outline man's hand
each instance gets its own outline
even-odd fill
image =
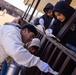
[[[19,22],[21,18],[20,16],[16,17],[12,22],[13,23],[19,23]]]
[[[48,72],[54,75],[58,75],[58,72],[54,71],[47,63],[43,62],[42,63],[39,67],[38,65],[38,67],[40,70],[46,73],[48,73]]]

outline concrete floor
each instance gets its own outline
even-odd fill
[[[0,25],[2,25],[6,22],[11,22],[14,18],[14,17],[2,11],[0,11]]]

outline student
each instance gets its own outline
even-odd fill
[[[21,28],[20,25],[17,23],[5,23],[5,25],[1,26],[0,29],[0,64],[9,56],[14,59],[14,61],[18,63],[20,65],[24,65],[22,66],[28,67],[37,66],[41,71],[45,72],[49,72],[53,74],[58,73],[56,72],[51,68],[50,67],[48,64],[40,60],[40,58],[33,55],[25,48],[24,47],[24,43],[26,43],[32,40],[37,34],[36,28],[33,26],[29,24],[25,25],[24,24]]]
[[[29,52],[34,54],[40,47],[41,45],[40,39],[36,38],[32,39],[32,41],[28,44],[28,48]]]
[[[35,24],[39,24],[42,25],[43,28],[46,29],[48,28],[52,20],[53,16],[52,15],[52,11],[54,6],[50,3],[48,3],[44,8],[43,10],[45,14],[43,15],[39,18],[35,19]],[[38,21],[39,21],[39,22],[38,23]]]
[[[38,38],[34,38],[31,42],[27,43],[26,45],[30,53],[34,54],[39,48],[40,48],[41,44],[40,40]],[[28,75],[28,68],[24,67],[22,67],[20,73],[20,75]]]
[[[76,10],[67,3],[68,2],[63,1],[59,1],[59,3],[58,1],[54,7],[53,12],[53,13],[54,18],[56,19],[52,27],[53,33],[55,36],[56,36],[61,29],[70,18],[73,14],[75,11]],[[75,51],[76,51],[76,21],[72,26],[67,32],[61,40],[61,42],[69,48]]]

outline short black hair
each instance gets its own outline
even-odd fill
[[[35,27],[33,25],[29,24],[25,24],[20,28],[23,30],[26,28],[30,31],[34,33],[36,37],[37,34],[37,31]]]
[[[44,12],[48,12],[48,10],[53,10],[53,6],[54,8],[53,4],[49,3],[47,3],[43,10]]]

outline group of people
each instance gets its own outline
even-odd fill
[[[76,10],[72,7],[65,1],[60,1],[56,3],[54,7],[51,3],[49,3],[47,4],[44,9],[45,14],[39,18],[39,23],[44,29],[45,27],[45,31],[46,35],[51,36],[49,37],[53,37],[53,35],[56,36],[57,36],[57,35],[62,28],[68,21]],[[70,49],[76,52],[76,38],[75,40],[76,36],[76,22],[75,22],[70,29],[66,32],[64,36],[60,39],[61,43]]]
[[[25,24],[21,26],[17,23],[19,23],[19,18],[12,21],[13,22],[6,23],[2,26],[0,26],[0,64],[2,64],[5,59],[9,56],[14,59],[14,61],[18,63],[20,65],[21,65],[25,66],[20,72],[20,75],[24,75],[26,74],[26,70],[24,74],[21,74],[26,69],[25,67],[29,67],[36,66],[42,71],[46,73],[48,72],[54,74],[54,75],[58,75],[58,72],[54,71],[47,63],[39,59],[41,58],[38,57],[33,55],[32,53],[34,53],[40,46],[40,40],[34,37],[37,35],[37,31],[35,27],[34,26],[29,24]],[[56,36],[61,29],[73,14],[75,11],[75,9],[69,5],[69,4],[64,1],[59,1],[60,2],[57,2],[55,6],[54,6],[50,3],[47,4],[44,9],[45,14],[41,17],[39,18],[39,22],[42,26],[44,29],[45,30],[49,28],[50,28],[51,32],[51,34],[54,34]],[[76,51],[76,23],[74,23],[70,29],[69,29],[65,35],[61,40],[62,43],[69,48],[75,51]],[[51,26],[50,27],[51,23],[51,22],[53,18],[55,19],[53,25]],[[30,46],[29,44],[27,48],[25,46],[26,43],[30,42],[31,40]],[[32,46],[33,48],[30,47]],[[34,50],[29,50],[32,49]],[[35,42],[36,40],[36,44]]]

